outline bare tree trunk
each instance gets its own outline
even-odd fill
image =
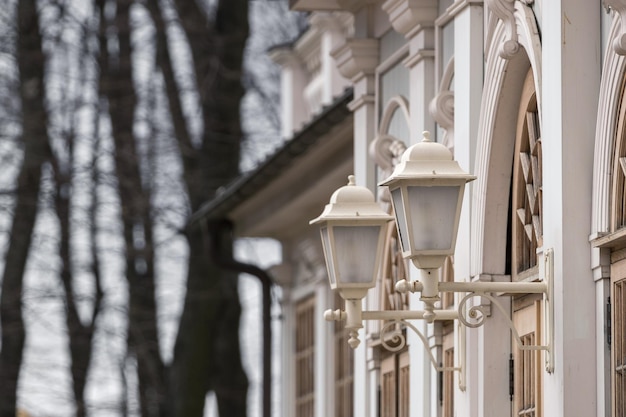
[[[196,150],[187,146],[185,134],[178,135],[181,152],[185,157],[186,180],[192,211],[197,210],[201,204],[214,196],[217,189],[234,179],[239,174],[239,160],[242,135],[240,116],[240,103],[243,96],[242,73],[243,52],[248,34],[248,6],[245,0],[218,2],[214,25],[209,25],[205,14],[195,1],[176,0],[175,4],[192,53],[197,87],[200,97],[204,127],[201,148]],[[242,366],[239,345],[239,328],[240,304],[237,291],[237,275],[219,269],[207,259],[202,231],[194,230],[187,233],[190,250],[186,298],[179,326],[171,372],[171,384],[176,416],[202,416],[206,391],[215,391],[221,416],[238,417],[246,415],[248,381]],[[165,53],[161,53],[159,63],[164,72],[170,108],[179,106],[173,79],[170,75]],[[232,236],[222,249],[230,256],[232,249]],[[162,37],[157,50],[162,51],[166,46]],[[173,122],[182,126],[184,121],[180,119]],[[173,111],[173,116],[183,112]],[[152,5],[152,16],[156,14]]]
[[[20,0],[18,4],[18,33],[17,60],[20,73],[20,92],[22,104],[22,135],[24,146],[24,159],[18,179],[15,209],[10,240],[2,282],[2,292],[0,298],[0,320],[2,327],[2,350],[0,354],[0,417],[14,417],[16,413],[16,394],[25,340],[25,331],[22,312],[23,277],[37,213],[42,164],[49,159],[50,153],[46,129],[47,125],[47,115],[44,106],[44,58],[35,0]]]
[[[60,278],[64,294],[66,311],[65,318],[68,335],[68,348],[70,355],[70,373],[72,381],[72,388],[77,417],[85,417],[87,413],[86,409],[85,392],[88,372],[92,356],[92,344],[96,321],[101,309],[103,295],[99,267],[99,259],[95,247],[95,211],[98,196],[94,193],[92,204],[89,212],[90,228],[92,243],[92,270],[95,288],[93,305],[87,323],[83,324],[78,311],[78,301],[75,296],[73,266],[71,253],[72,227],[72,211],[73,185],[77,169],[74,152],[76,137],[78,97],[65,98],[66,103],[64,116],[67,120],[63,137],[66,143],[67,153],[66,160],[56,154],[52,159],[56,189],[54,200],[56,213],[59,223],[59,255],[61,262]],[[80,58],[78,74],[85,74],[84,64],[88,56],[86,39],[82,42],[83,54]],[[97,186],[97,167],[93,163],[92,170],[92,180]],[[94,120],[94,130],[97,136],[99,115],[96,110]],[[94,160],[97,152],[97,138],[93,146]],[[68,53],[66,63],[72,62]],[[72,72],[68,66],[67,73]]]
[[[104,21],[104,2],[100,0],[101,20],[101,73],[100,77],[101,91],[108,99],[115,150],[114,155],[115,169],[122,209],[122,220],[125,245],[126,273],[129,289],[129,316],[128,343],[130,352],[137,360],[141,412],[143,416],[165,415],[164,407],[166,403],[164,366],[160,355],[156,311],[154,264],[154,247],[150,206],[150,191],[144,188],[139,168],[139,157],[133,132],[136,99],[132,75],[129,10],[133,0],[117,0],[116,15],[113,23],[117,35],[118,55],[113,59],[107,55],[106,40],[106,25]]]
[[[85,389],[88,371],[92,355],[92,342],[95,330],[96,321],[101,308],[103,294],[100,277],[98,255],[94,246],[92,251],[93,261],[92,269],[95,283],[94,302],[88,323],[83,325],[78,312],[78,305],[74,293],[74,278],[72,269],[71,250],[71,221],[72,217],[71,204],[71,195],[74,152],[74,130],[75,120],[72,120],[70,130],[67,136],[69,155],[69,166],[62,167],[61,162],[55,158],[54,162],[56,187],[55,204],[56,211],[60,226],[60,245],[59,250],[61,262],[61,268],[60,275],[65,298],[66,314],[66,324],[68,331],[68,338],[71,366],[72,387],[77,417],[86,417]],[[95,194],[90,214],[92,239],[92,245],[95,245],[95,206],[97,202]],[[94,179],[97,178],[97,171],[94,165]]]

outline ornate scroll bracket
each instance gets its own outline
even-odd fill
[[[620,25],[619,32],[615,38],[613,42],[613,48],[615,52],[619,55],[626,55],[626,0],[604,0],[603,3],[605,7],[614,10],[617,14],[620,21]]]
[[[521,350],[542,351],[546,352],[545,368],[547,372],[552,373],[554,369],[554,354],[553,350],[554,340],[554,282],[553,249],[547,249],[544,258],[544,280],[540,282],[437,282],[438,291],[445,292],[456,292],[464,294],[458,303],[458,319],[463,328],[476,328],[485,324],[485,320],[488,315],[484,305],[469,306],[468,302],[475,297],[483,297],[489,300],[503,316],[516,342],[517,347]],[[515,294],[543,294],[543,304],[545,336],[543,345],[524,345],[518,332],[508,313],[498,298],[493,293],[509,296]],[[396,291],[401,292],[422,292],[424,287],[422,282],[401,280],[396,285]]]
[[[496,17],[502,21],[505,27],[507,38],[500,47],[499,54],[503,59],[511,59],[520,49],[515,18],[515,0],[486,0],[489,9]]]
[[[465,328],[459,325],[458,332],[459,346],[460,348],[459,357],[457,366],[451,367],[442,366],[438,363],[431,350],[427,337],[414,325],[408,321],[404,320],[391,320],[384,325],[381,329],[381,344],[389,351],[396,352],[402,349],[406,346],[406,337],[401,330],[403,327],[411,329],[419,338],[423,344],[424,348],[433,367],[438,372],[459,372],[459,388],[464,392],[466,388],[465,369],[464,357],[465,359],[465,345],[464,341],[465,335]]]

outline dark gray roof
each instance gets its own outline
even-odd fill
[[[326,107],[277,151],[260,164],[257,168],[242,175],[228,185],[211,200],[202,205],[196,212],[192,214],[188,223],[188,227],[195,227],[203,219],[216,219],[226,217],[228,213],[240,204],[257,193],[290,166],[294,159],[302,155],[332,128],[346,119],[351,113],[347,106],[353,97],[353,89],[347,89],[342,95],[336,98],[334,102]]]

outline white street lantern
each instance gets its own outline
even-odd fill
[[[311,220],[309,224],[319,224],[331,289],[338,290],[343,299],[354,300],[363,298],[366,294],[368,289],[375,286],[384,244],[386,224],[394,218],[382,210],[375,200],[373,193],[367,188],[355,185],[354,176],[350,175],[348,184],[335,191],[323,212],[318,218]]]
[[[405,346],[407,338],[397,333],[398,322],[415,332],[424,344],[426,351],[430,353],[430,341],[410,320],[424,320],[430,324],[435,320],[458,320],[461,324],[458,335],[464,334],[466,327],[479,327],[485,323],[486,314],[479,306],[467,307],[468,301],[477,296],[487,298],[495,308],[506,316],[508,311],[492,293],[525,294],[544,294],[544,311],[546,327],[546,343],[542,345],[523,345],[518,331],[509,319],[508,324],[519,348],[546,351],[546,370],[551,373],[554,368],[553,250],[549,249],[545,252],[545,274],[543,282],[438,282],[438,272],[446,257],[454,253],[465,184],[477,178],[463,171],[445,146],[431,141],[426,131],[422,142],[407,149],[390,177],[379,185],[389,186],[404,258],[409,258],[422,273],[418,281],[400,280],[394,288],[398,293],[419,292],[424,305],[424,310],[362,311],[362,299],[375,284],[383,251],[386,225],[393,217],[388,215],[376,204],[374,196],[367,188],[355,186],[353,175],[349,177],[349,184],[335,191],[322,214],[309,223],[320,224],[323,247],[331,288],[338,291],[345,301],[345,309],[327,310],[324,314],[325,319],[331,321],[345,321],[345,328],[349,334],[348,344],[355,349],[360,343],[358,333],[365,320],[387,320],[380,330],[381,345],[396,352]],[[465,390],[465,343],[459,344],[459,366],[451,367],[440,366],[434,356],[430,355],[431,361],[437,371],[459,371],[459,387]],[[441,292],[462,294],[456,311],[435,309]],[[400,345],[389,346],[385,340],[400,340]]]
[[[412,146],[406,150],[391,176],[379,185],[389,186],[404,258],[412,260],[416,267],[423,269],[435,269],[441,266],[446,256],[452,255],[454,251],[465,184],[477,178],[463,171],[445,146],[430,140],[430,133],[425,130],[422,142]]]

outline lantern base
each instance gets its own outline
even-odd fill
[[[448,255],[418,255],[410,258],[414,266],[419,269],[424,269],[428,270],[433,269],[438,269],[443,266],[444,262]]]

